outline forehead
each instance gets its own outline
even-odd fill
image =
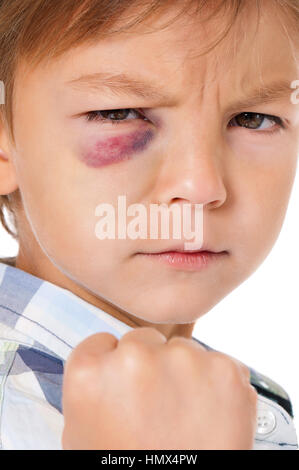
[[[276,75],[278,80],[288,77],[290,81],[297,79],[298,66],[296,53],[282,23],[274,12],[265,7],[261,9],[261,16],[259,22],[256,8],[248,7],[242,13],[221,43],[215,46],[215,40],[228,25],[228,19],[214,15],[206,22],[197,16],[185,13],[168,26],[164,27],[165,22],[172,19],[177,10],[175,6],[154,20],[144,22],[126,31],[100,39],[90,44],[85,44],[72,48],[56,59],[43,63],[32,71],[23,63],[22,77],[35,75],[43,84],[47,83],[42,77],[46,77],[49,83],[67,83],[81,76],[99,72],[118,73],[122,72],[137,73],[149,81],[160,85],[161,89],[173,88],[186,90],[193,80],[202,86],[215,79],[224,81],[226,76],[235,82],[235,86],[245,89],[248,83],[264,82]],[[205,52],[214,45],[209,52]]]

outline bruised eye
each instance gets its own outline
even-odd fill
[[[284,128],[285,126],[283,123],[282,119],[276,116],[251,112],[245,112],[239,114],[233,118],[230,122],[229,127],[244,127],[250,129],[261,131],[269,129],[271,130],[267,132],[275,132],[280,128]]]
[[[112,124],[118,124],[124,121],[135,119],[139,119],[148,120],[141,111],[130,108],[120,108],[122,109],[105,110],[101,110],[91,111],[85,114],[88,121],[97,121],[108,122]]]

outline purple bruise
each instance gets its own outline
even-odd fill
[[[82,161],[88,166],[98,168],[96,167],[101,167],[122,161],[131,158],[134,154],[145,150],[148,144],[154,138],[154,133],[152,129],[141,130],[143,131],[138,130],[128,135],[111,136],[98,140],[93,147],[83,154]]]

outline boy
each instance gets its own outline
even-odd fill
[[[71,0],[63,2],[50,0],[1,1],[0,6],[0,75],[5,87],[5,103],[2,107],[0,189],[3,205],[11,209],[19,243],[17,259],[1,263],[1,441],[3,449],[150,448],[234,448],[262,448],[297,449],[290,402],[284,390],[226,355],[210,350],[191,337],[195,321],[253,273],[269,253],[281,229],[296,171],[299,137],[298,106],[294,105],[291,85],[298,77],[298,2],[294,0],[253,2],[244,0],[165,2]],[[117,205],[118,195],[125,195],[128,204],[203,205],[203,252],[184,250],[184,240],[105,238],[95,237],[96,209],[101,204]],[[62,371],[68,358],[65,379]]]

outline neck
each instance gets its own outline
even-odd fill
[[[20,249],[15,262],[15,267],[64,288],[69,290],[79,297],[114,317],[133,328],[142,327],[149,327],[154,328],[161,332],[166,338],[167,340],[174,336],[182,336],[187,338],[191,338],[193,329],[195,323],[175,324],[151,323],[132,315],[125,311],[111,304],[88,291],[71,280],[58,271],[56,267],[50,266],[48,260],[43,260],[46,262],[44,263],[40,261],[44,258],[41,256],[38,263],[34,262],[30,263],[27,256],[24,256],[24,251]]]

